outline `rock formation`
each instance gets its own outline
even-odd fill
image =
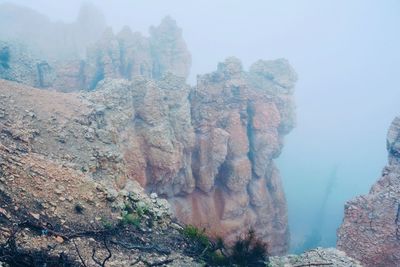
[[[191,64],[191,56],[182,37],[182,31],[170,17],[165,17],[158,27],[150,27],[150,37],[145,37],[138,33],[133,33],[129,27],[125,27],[115,36],[111,28],[106,29],[98,40],[88,44],[86,53],[80,53],[84,56],[71,56],[70,58],[44,57],[38,52],[32,50],[32,44],[26,41],[0,41],[0,78],[19,82],[40,88],[45,88],[68,92],[84,90],[94,90],[99,82],[105,78],[124,79],[131,80],[138,76],[150,79],[158,80],[166,75],[171,74],[184,78],[188,77]]]
[[[21,153],[33,153],[56,165],[65,165],[101,183],[117,194],[136,180],[148,193],[156,193],[170,201],[173,211],[180,221],[205,228],[210,235],[223,237],[228,243],[250,228],[254,228],[258,236],[268,243],[272,254],[284,254],[288,248],[288,233],[286,202],[278,171],[272,160],[280,154],[284,137],[294,126],[294,111],[292,95],[297,76],[286,60],[257,61],[246,72],[237,58],[230,58],[219,64],[215,72],[199,76],[197,86],[191,87],[185,83],[191,60],[181,33],[174,20],[166,17],[159,26],[151,28],[149,38],[144,37],[126,27],[117,36],[110,29],[105,31],[101,39],[88,48],[86,59],[43,61],[30,52],[22,53],[14,43],[5,43],[0,46],[0,77],[32,86],[54,90],[38,90],[27,87],[22,89],[16,83],[1,81],[0,129],[6,137],[23,140],[17,143]],[[1,143],[8,147],[17,145],[7,143],[7,138]]]
[[[117,183],[124,170],[115,141],[102,128],[102,113],[80,95],[46,91],[0,80],[0,226],[0,257],[11,265],[3,266],[98,266],[92,258],[102,262],[107,256],[109,250],[112,255],[106,266],[129,266],[135,263],[143,263],[137,266],[146,266],[167,260],[170,266],[201,266],[184,254],[188,244],[182,238],[181,227],[172,222],[170,206],[167,201],[154,195],[148,196],[140,185],[133,179],[125,182],[122,190],[117,191],[111,186]],[[124,220],[136,227],[123,226]],[[96,132],[92,130],[95,124]],[[118,231],[112,230],[116,226]]]
[[[359,260],[366,266],[382,266],[389,267],[400,266],[400,117],[396,117],[393,121],[388,133],[387,140],[387,147],[389,154],[389,164],[383,169],[382,176],[372,187],[368,195],[358,197],[346,203],[345,208],[345,216],[342,224],[338,232],[338,240],[337,244],[338,248],[344,251],[352,257]]]
[[[106,25],[105,17],[96,7],[88,3],[82,5],[78,15],[76,21],[69,23],[59,22],[54,22],[47,17],[29,8],[9,3],[0,4],[0,32],[1,40],[10,42],[27,43],[31,52],[43,60],[63,60],[80,59],[85,56],[87,47],[97,41],[105,29]]]
[[[282,138],[293,126],[293,107],[291,101],[291,95],[296,75],[285,60],[267,61],[259,61],[252,66],[249,72],[244,72],[240,63],[236,58],[231,58],[220,64],[216,72],[199,77],[197,86],[193,90],[190,97],[192,113],[192,121],[196,136],[192,157],[192,171],[195,182],[195,189],[189,194],[176,196],[171,199],[179,218],[188,223],[204,226],[214,234],[224,236],[229,240],[233,240],[239,231],[243,231],[243,226],[255,228],[272,246],[274,254],[284,253],[288,246],[288,235],[286,203],[278,172],[272,160],[279,155],[282,145]],[[286,80],[281,84],[277,83],[279,79]]]

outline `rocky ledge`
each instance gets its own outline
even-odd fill
[[[271,257],[268,267],[304,267],[311,266],[322,267],[326,266],[337,267],[363,267],[358,261],[351,258],[347,256],[345,252],[338,250],[334,248],[316,248],[298,255],[289,255],[281,257]]]

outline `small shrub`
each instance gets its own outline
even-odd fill
[[[126,225],[132,225],[138,228],[139,228],[141,224],[141,220],[139,216],[136,215],[131,213],[126,213],[128,214],[124,214],[122,219],[122,223]]]
[[[219,251],[214,251],[206,255],[206,261],[209,265],[214,266],[229,266],[229,258],[224,255]]]
[[[265,266],[269,261],[267,253],[267,245],[255,237],[255,231],[251,230],[243,237],[239,237],[231,248],[226,249],[223,240],[219,238],[212,242],[205,234],[205,229],[201,230],[192,225],[188,225],[183,229],[183,233],[186,238],[190,239],[191,249],[190,253],[205,262],[207,266],[226,266],[257,267]]]
[[[128,213],[132,213],[134,211],[131,204],[126,202],[125,201],[123,208],[123,212]]]
[[[250,230],[244,238],[240,238],[237,240],[232,248],[232,251],[230,257],[232,263],[238,266],[248,266],[250,267],[265,266],[265,263],[269,261],[267,254],[267,248],[266,244],[256,238],[254,230]]]
[[[84,209],[83,205],[79,203],[76,203],[74,209],[76,213],[81,214],[83,213]]]
[[[141,205],[143,206],[137,206],[136,208],[136,212],[140,217],[144,217],[142,216],[149,213],[149,207],[145,205]]]
[[[113,228],[113,225],[111,221],[109,221],[105,218],[101,218],[101,220],[102,224],[105,229],[110,230]]]
[[[198,228],[192,225],[188,225],[183,229],[183,233],[185,236],[193,241],[199,242],[200,244],[204,246],[208,246],[210,242],[208,238],[205,234],[205,229],[201,230]]]

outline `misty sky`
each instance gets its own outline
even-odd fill
[[[299,78],[296,88],[297,118],[297,127],[288,137],[278,164],[282,174],[289,205],[290,224],[294,247],[310,231],[333,168],[337,165],[337,178],[327,205],[322,245],[334,246],[336,229],[341,221],[344,201],[362,193],[366,193],[377,178],[386,162],[385,139],[390,122],[400,111],[400,66],[400,0],[348,0],[322,1],[318,0],[266,1],[205,0],[199,1],[105,0],[93,1],[105,14],[109,25],[118,30],[127,23],[134,30],[147,33],[148,26],[158,24],[164,16],[171,15],[183,29],[184,37],[192,54],[193,60],[190,83],[194,84],[196,75],[212,71],[218,62],[229,56],[237,56],[247,66],[259,59],[287,58],[296,70]],[[74,21],[82,1],[27,0],[1,1],[25,5],[46,14],[53,20]]]

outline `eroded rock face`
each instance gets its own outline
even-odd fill
[[[196,187],[193,193],[172,198],[177,215],[184,221],[208,229],[211,234],[223,236],[228,242],[236,238],[238,233],[252,227],[267,241],[271,244],[272,253],[277,254],[285,252],[287,248],[288,236],[286,204],[278,172],[272,160],[279,155],[282,145],[282,137],[293,125],[291,94],[296,75],[285,60],[267,61],[259,61],[250,68],[250,72],[243,71],[240,61],[233,57],[220,64],[216,72],[199,77],[197,87],[193,89],[190,98],[192,108],[192,120],[196,136],[196,143],[192,158],[192,170],[196,183]],[[275,81],[280,78],[286,79],[289,83],[284,86]],[[280,74],[274,73],[267,68],[276,70],[274,66],[281,66]],[[255,76],[260,79],[254,81]]]
[[[284,254],[288,248],[288,232],[286,202],[278,171],[273,161],[281,152],[284,137],[294,126],[294,106],[292,96],[296,75],[286,60],[258,61],[245,72],[238,58],[230,58],[218,65],[217,71],[199,76],[197,86],[191,87],[185,83],[190,68],[190,55],[183,40],[181,31],[173,19],[166,17],[159,26],[151,28],[149,37],[145,37],[126,28],[116,35],[108,29],[96,44],[88,48],[87,58],[83,60],[72,58],[68,60],[46,61],[38,60],[27,52],[26,58],[10,43],[0,45],[0,77],[41,88],[47,88],[69,93],[54,92],[50,90],[36,90],[24,94],[17,84],[3,81],[0,85],[6,93],[0,108],[0,129],[10,135],[26,139],[22,151],[37,153],[53,161],[62,162],[115,190],[124,190],[131,181],[136,181],[149,193],[155,193],[169,200],[176,215],[182,222],[206,228],[209,235],[222,237],[229,243],[239,235],[253,228],[259,237],[268,242],[271,254]],[[55,96],[56,101],[48,101]]]
[[[338,232],[338,248],[344,250],[349,255],[356,259],[360,260],[365,266],[383,266],[387,267],[400,265],[400,162],[400,117],[396,117],[389,130],[387,138],[387,147],[389,154],[389,165],[383,169],[382,176],[373,186],[368,195],[358,197],[346,203],[344,220]]]
[[[296,76],[286,60],[262,61],[255,64],[262,66],[286,65],[286,79],[291,81],[290,87],[285,87],[275,82],[277,76],[264,68],[264,72],[244,72],[239,60],[231,58],[219,65],[216,72],[201,76],[196,87],[192,88],[185,83],[185,79],[169,74],[158,80],[139,77],[131,81],[124,79],[106,79],[100,82],[94,92],[61,94],[44,90],[24,93],[24,98],[3,96],[1,120],[5,132],[26,139],[27,146],[20,149],[38,153],[57,161],[67,162],[73,168],[86,173],[95,180],[101,181],[109,187],[122,191],[130,181],[136,181],[149,192],[154,192],[170,201],[176,216],[183,222],[206,228],[210,235],[223,236],[228,243],[250,228],[254,228],[260,238],[268,242],[272,254],[282,254],[288,249],[288,233],[286,203],[278,171],[272,160],[278,156],[282,147],[282,138],[293,126],[292,86]],[[23,94],[14,83],[4,83],[5,90],[15,90],[15,94]],[[57,96],[57,102],[45,100]],[[265,78],[254,81],[254,75]],[[58,106],[70,108],[61,110]],[[17,118],[25,118],[23,122]]]

